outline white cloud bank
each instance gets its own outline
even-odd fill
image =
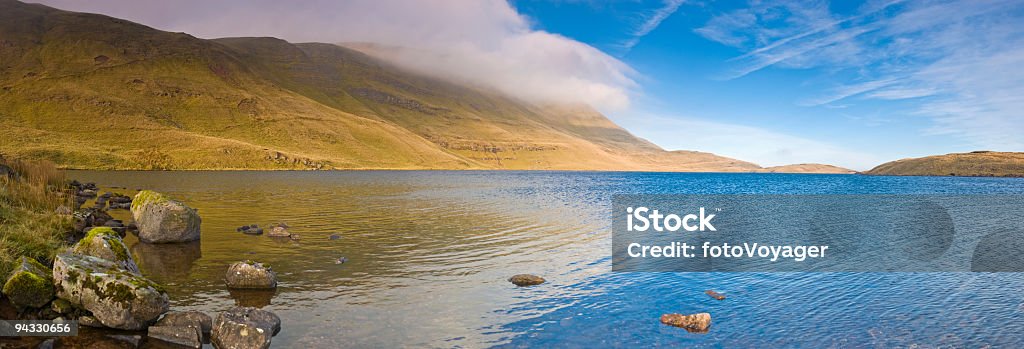
[[[629,66],[591,46],[559,35],[533,29],[529,20],[503,0],[446,1],[442,0],[399,1],[395,0],[318,0],[300,1],[256,0],[185,0],[164,2],[128,0],[41,0],[45,4],[68,10],[101,13],[138,22],[164,30],[185,32],[204,38],[251,36],[274,36],[293,42],[368,42],[407,48],[414,53],[391,57],[399,63],[424,72],[484,85],[524,99],[539,101],[583,102],[608,111],[623,110],[629,106],[631,91],[636,88],[635,73]]]

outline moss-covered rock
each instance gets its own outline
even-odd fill
[[[125,270],[112,261],[87,255],[65,253],[57,256],[54,262],[53,277],[56,282],[57,296],[68,301],[75,306],[89,311],[101,323],[107,327],[130,330],[140,330],[155,322],[159,317],[169,309],[169,299],[161,286],[139,275]]]
[[[98,227],[90,229],[85,237],[72,247],[72,252],[74,253],[92,256],[104,259],[113,262],[122,268],[128,271],[136,274],[140,274],[138,267],[125,244],[118,233],[109,227]]]
[[[243,261],[232,264],[228,269],[225,275],[225,280],[228,288],[241,289],[271,289],[276,288],[277,284],[276,274],[272,270],[269,265],[264,265],[260,263],[251,261]]]
[[[59,314],[69,314],[75,311],[74,307],[68,300],[58,298],[54,300],[51,304],[51,309],[55,312]]]
[[[180,202],[173,200],[162,194],[148,190],[143,190],[136,194],[132,201],[131,210],[137,225],[139,239],[144,242],[151,243],[167,243],[186,242],[199,240],[201,220],[196,210]]]
[[[43,307],[54,298],[54,281],[50,269],[44,266],[35,260],[27,257],[22,257],[9,276],[3,286],[3,294],[7,296],[11,304],[20,309],[28,307],[35,308]]]
[[[210,339],[214,347],[219,348],[270,348],[271,338],[281,330],[281,320],[276,314],[264,310],[247,307],[235,307],[219,314],[214,321]]]

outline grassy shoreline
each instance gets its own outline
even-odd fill
[[[73,194],[67,190],[65,173],[50,162],[42,161],[10,161],[0,157],[0,273],[5,279],[20,257],[29,257],[49,266],[58,251],[67,246],[67,239],[69,232],[73,231],[71,209],[73,205]]]

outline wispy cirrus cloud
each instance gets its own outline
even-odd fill
[[[684,2],[684,0],[665,0],[662,7],[660,7],[643,16],[643,20],[630,35],[629,38],[622,42],[620,46],[624,51],[629,51],[640,42],[640,40],[661,25],[662,22],[677,11]]]
[[[1024,72],[1024,26],[1024,2],[1004,0],[913,0],[909,1],[870,1],[851,13],[836,14],[825,1],[756,1],[747,7],[714,16],[695,32],[706,38],[741,50],[741,54],[728,62],[731,67],[725,78],[736,79],[770,67],[786,69],[808,69],[817,74],[817,81],[831,81],[831,87],[800,102],[804,107],[828,106],[838,103],[847,105],[869,100],[887,102],[899,100],[911,104],[911,113],[902,117],[924,117],[932,123],[922,134],[953,136],[978,148],[1024,150]]]

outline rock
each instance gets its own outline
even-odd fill
[[[131,205],[131,212],[138,228],[138,236],[141,241],[149,243],[171,243],[195,241],[200,239],[200,230],[201,220],[196,210],[156,192],[145,190],[136,194]]]
[[[12,168],[6,165],[2,164],[0,164],[0,177],[16,178],[17,174]]]
[[[190,326],[199,328],[202,333],[209,333],[212,329],[212,318],[206,314],[198,311],[185,311],[183,312],[173,311],[168,313],[155,324],[155,326]]]
[[[118,335],[110,334],[105,336],[107,338],[112,339],[116,341],[128,344],[130,347],[135,348],[139,347],[142,343],[142,335]]]
[[[660,321],[667,325],[684,328],[692,332],[707,332],[708,329],[711,323],[711,315],[708,313],[699,313],[690,315],[674,314],[665,314],[661,316]]]
[[[519,274],[511,277],[508,281],[509,281],[517,286],[529,286],[538,285],[547,281],[543,278],[535,275],[527,274]]]
[[[34,308],[39,308],[44,306],[50,302],[54,297],[54,281],[51,270],[44,266],[32,258],[22,257],[20,261],[13,269],[3,286],[2,290],[4,295],[6,295],[11,304],[17,308],[22,309],[29,307]]]
[[[68,301],[74,306],[89,311],[104,326],[118,329],[133,330],[140,330],[156,321],[159,316],[169,309],[169,298],[160,286],[141,276],[120,268],[116,263],[93,256],[64,253],[56,256],[54,263],[53,276],[56,281],[57,296]]]
[[[109,214],[101,209],[93,208],[86,208],[73,213],[75,232],[86,232],[88,227],[98,226],[102,226],[109,220],[113,219]]]
[[[219,314],[214,322],[213,329],[211,333],[211,342],[215,348],[269,348],[272,336],[277,334],[281,329],[280,318],[268,311],[247,307],[235,307]]]
[[[119,267],[137,275],[141,275],[138,267],[120,236],[120,234],[109,227],[98,227],[89,230],[86,236],[71,248],[73,253],[96,257],[113,262]]]
[[[271,237],[290,237],[291,233],[286,229],[288,228],[287,224],[279,223],[279,224],[272,226],[270,230],[267,235]]]
[[[329,240],[336,240],[341,239],[341,235],[337,234],[333,234],[329,236]]]
[[[191,348],[202,348],[202,334],[199,328],[191,326],[162,326],[156,325],[148,328],[148,337],[154,339]]]
[[[56,340],[55,338],[50,338],[41,342],[36,348],[39,349],[50,349],[54,348]]]
[[[57,298],[51,302],[51,309],[55,312],[59,314],[70,314],[75,310],[71,303],[64,299]]]
[[[80,325],[90,327],[97,328],[101,328],[105,327],[99,320],[92,316],[82,316],[78,318],[78,320]]]
[[[711,297],[717,300],[722,300],[726,299],[726,296],[717,292],[713,290],[706,290],[705,293],[706,294]]]
[[[228,269],[225,275],[225,278],[228,288],[255,289],[263,289],[276,288],[277,284],[277,280],[276,275],[269,266],[265,266],[260,263],[251,261],[244,261],[232,264]]]
[[[258,227],[258,225],[254,224],[252,225],[242,226],[236,229],[236,231],[251,235],[261,235],[264,233],[263,229]]]
[[[95,189],[84,189],[79,192],[76,195],[81,197],[92,198],[97,196],[97,193]]]
[[[347,257],[339,257],[335,262],[335,264],[342,264],[347,262],[348,261]]]

